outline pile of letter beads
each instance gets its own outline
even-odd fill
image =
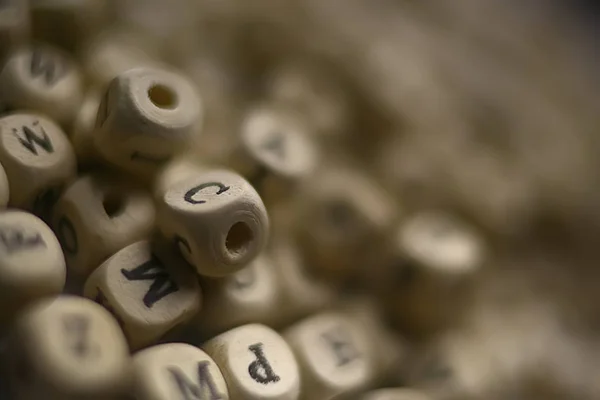
[[[457,293],[468,287],[484,261],[484,243],[464,223],[439,212],[406,215],[395,198],[371,174],[340,155],[350,110],[343,91],[325,83],[328,79],[283,61],[249,105],[224,90],[232,83],[201,81],[207,72],[198,68],[229,71],[214,54],[173,65],[150,39],[128,26],[110,26],[111,6],[103,0],[0,0],[0,300],[2,383],[8,383],[11,400],[97,400],[297,400],[433,400],[426,392],[402,387],[406,340],[391,325],[415,327],[423,334],[446,327],[448,314],[462,311]],[[209,129],[220,126],[234,129],[217,135]],[[237,79],[224,73],[214,79]]]

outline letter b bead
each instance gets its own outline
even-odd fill
[[[215,277],[222,277],[240,270],[254,259],[264,248],[268,236],[269,224],[267,212],[261,198],[253,187],[244,179],[235,173],[225,170],[216,170],[200,174],[175,184],[163,195],[158,208],[158,222],[164,235],[175,243],[189,263],[196,267],[198,274]]]
[[[239,327],[224,333],[208,341],[202,348],[213,358],[223,373],[228,387],[231,399],[256,400],[294,400],[298,398],[300,387],[300,378],[298,366],[290,348],[280,335],[268,327],[258,324],[252,324]]]

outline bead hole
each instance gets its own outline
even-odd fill
[[[114,193],[108,193],[104,198],[102,204],[105,212],[108,217],[113,218],[121,214],[125,207],[125,202],[121,195]]]
[[[249,245],[253,239],[253,232],[247,224],[243,222],[236,222],[230,229],[227,235],[225,243],[226,249],[231,253],[236,256],[242,255],[246,250]]]
[[[155,84],[148,89],[148,96],[152,103],[159,108],[166,109],[172,109],[176,107],[177,103],[177,98],[175,92],[170,88],[164,85],[159,84]]]

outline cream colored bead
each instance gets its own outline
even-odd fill
[[[193,346],[183,343],[169,343],[148,348],[135,354],[133,358],[133,370],[134,378],[133,383],[135,398],[141,400],[205,399],[210,400],[229,400],[228,390],[223,375],[214,361],[203,351]]]
[[[31,214],[15,210],[0,211],[0,299],[5,306],[0,313],[3,318],[10,318],[33,301],[46,296],[59,295],[65,285],[66,273],[65,260],[59,243],[53,232],[43,221]]]
[[[309,221],[300,226],[299,238],[301,246],[310,264],[321,274],[336,279],[343,279],[362,273],[369,276],[371,266],[379,263],[384,255],[383,251],[388,237],[393,230],[397,216],[397,208],[387,193],[366,175],[357,170],[332,165],[326,167],[307,184],[302,194],[302,201],[298,216],[298,221]]]
[[[200,331],[210,337],[241,325],[251,323],[259,323],[270,325],[281,307],[281,295],[275,276],[275,266],[267,255],[260,255],[245,268],[224,278],[216,279],[207,279],[203,280],[204,294],[204,303],[202,311],[198,315],[196,321],[197,326]]]
[[[272,203],[283,198],[290,198],[299,184],[312,174],[317,165],[318,159],[317,150],[315,145],[300,122],[284,112],[272,106],[261,106],[249,111],[242,123],[237,145],[228,158],[228,165],[248,179],[261,195],[266,202]]]
[[[118,252],[106,261],[89,276],[84,288],[84,295],[95,300],[110,310],[120,322],[131,347],[137,349],[153,343],[172,329],[190,320],[200,310],[201,294],[196,278],[181,259],[167,249],[155,245],[147,241],[141,241],[128,246]]]
[[[3,166],[9,181],[10,193],[9,206],[31,210],[45,218],[49,216],[50,209],[62,189],[76,176],[76,161],[72,147],[63,131],[53,122],[42,115],[18,113],[0,118],[0,162]]]
[[[92,164],[100,160],[99,155],[94,146],[93,139],[93,135],[98,111],[100,106],[101,96],[98,91],[90,90],[86,95],[77,113],[71,129],[70,138],[79,163],[81,165],[87,165]]]
[[[13,110],[25,109],[44,114],[64,126],[71,123],[82,100],[83,94],[82,78],[76,66],[68,55],[51,46],[29,46],[20,48],[10,55],[0,74],[0,103]]]
[[[203,348],[215,361],[223,373],[229,390],[231,400],[293,400],[299,398],[300,382],[300,376],[297,363],[289,347],[279,334],[263,325],[257,324],[252,324],[239,327],[224,333],[205,343]]]
[[[371,350],[367,333],[345,315],[337,313],[322,313],[303,320],[288,328],[283,334],[293,351],[301,367],[302,383],[302,399],[311,400],[329,399],[357,391],[369,384],[374,377],[374,366],[372,362],[373,356],[368,352]]]
[[[106,310],[93,302],[79,297],[62,296],[55,299],[42,301],[26,311],[16,323],[11,339],[9,361],[10,369],[18,399],[78,400],[104,398],[112,398],[125,392],[129,383],[130,363],[127,344],[117,323]]]
[[[28,9],[27,0],[7,0],[0,3],[0,64],[10,52],[24,44],[29,37],[30,21]]]
[[[162,198],[158,206],[158,219],[159,227],[167,238],[176,243],[187,261],[195,266],[199,274],[214,277],[222,277],[240,270],[253,260],[265,247],[269,231],[269,221],[266,209],[259,195],[247,181],[235,173],[225,170],[212,170],[173,185]]]
[[[167,163],[156,176],[153,183],[153,195],[159,202],[167,192],[171,186],[205,172],[208,168],[184,156],[185,157],[178,158]]]
[[[5,208],[8,203],[10,196],[10,194],[8,178],[4,169],[0,163],[0,209]]]
[[[29,0],[32,18],[33,34],[35,39],[47,43],[51,43],[73,53],[90,37],[98,32],[108,17],[108,2],[104,0],[80,0],[76,1],[66,0]]]
[[[173,156],[184,149],[201,130],[202,104],[199,96],[188,79],[183,75],[163,69],[140,67],[124,72],[111,81],[104,93],[99,109],[94,136],[94,144],[102,156],[108,161],[133,173],[145,175],[154,173]]]
[[[384,389],[380,389],[366,393],[360,400],[431,400],[428,396],[421,392],[416,390],[405,388],[386,388]]]
[[[143,40],[134,33],[123,30],[108,29],[90,40],[81,48],[80,56],[82,63],[82,67],[87,78],[91,85],[102,90],[115,78],[129,69],[148,66],[159,66],[156,55],[152,52],[152,48]]]
[[[293,241],[276,237],[269,252],[274,268],[276,283],[281,293],[277,308],[274,314],[277,326],[285,326],[316,311],[321,310],[331,305],[335,297],[335,291],[330,286],[310,275],[303,260],[298,248]]]
[[[480,236],[469,226],[452,215],[441,212],[430,211],[416,214],[401,225],[393,237],[391,279],[387,279],[388,288],[381,292],[389,297],[385,300],[397,322],[414,334],[423,335],[431,334],[444,327],[458,322],[462,311],[467,303],[475,278],[483,265],[485,257],[485,246]]]
[[[84,175],[77,179],[62,195],[55,206],[53,214],[53,227],[63,247],[69,270],[82,277],[86,277],[105,260],[119,250],[132,243],[148,238],[152,232],[155,220],[155,210],[151,197],[143,191],[132,187],[129,183],[99,175]]]

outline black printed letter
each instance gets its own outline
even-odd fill
[[[269,362],[266,358],[262,349],[263,343],[258,343],[253,345],[248,348],[255,355],[257,359],[250,364],[248,370],[251,377],[257,382],[262,384],[277,383],[281,378],[275,374]]]
[[[28,149],[31,153],[37,156],[38,155],[38,151],[36,147],[36,144],[48,153],[53,153],[54,151],[53,145],[50,139],[47,134],[43,128],[39,123],[39,121],[36,121],[32,124],[34,128],[39,126],[40,135],[27,126],[23,126],[22,129],[25,138],[19,136],[17,128],[12,130],[12,131],[15,136],[24,147]]]
[[[177,291],[178,287],[175,282],[172,281],[168,273],[158,258],[152,255],[151,259],[130,271],[123,269],[121,269],[122,274],[130,281],[146,280],[152,280],[152,283],[148,291],[143,298],[144,305],[150,309],[157,302],[168,295]]]
[[[202,204],[207,202],[204,200],[195,200],[194,197],[197,193],[204,189],[211,187],[218,188],[217,195],[219,195],[229,190],[231,188],[220,183],[216,182],[207,182],[209,183],[204,183],[193,188],[187,191],[184,197],[185,201],[191,204]]]
[[[171,367],[167,369],[177,384],[183,400],[219,400],[223,399],[222,394],[219,393],[211,375],[208,370],[209,362],[207,361],[198,362],[198,386],[188,380],[177,368]],[[208,393],[208,397],[204,396]]]
[[[20,227],[0,226],[0,243],[5,249],[6,253],[10,254],[17,251],[20,251],[34,247],[42,246],[46,245],[39,233],[32,233],[28,236]]]
[[[321,336],[331,348],[337,359],[337,366],[340,367],[347,364],[360,357],[359,353],[355,348],[350,340],[346,335],[346,332],[339,328],[321,334]]]

